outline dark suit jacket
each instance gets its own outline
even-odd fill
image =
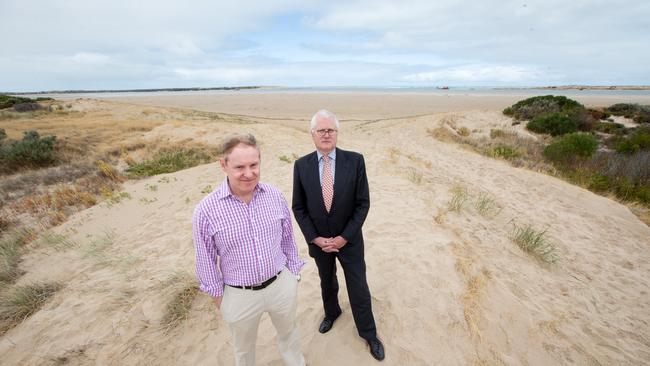
[[[315,151],[297,160],[294,165],[292,208],[296,219],[307,242],[311,243],[317,237],[334,237],[340,235],[348,241],[347,247],[358,246],[363,249],[362,226],[368,213],[370,204],[368,184],[363,156],[359,153],[342,150],[337,148],[336,153],[334,192],[331,210],[327,213],[324,205],[319,175],[318,156]]]

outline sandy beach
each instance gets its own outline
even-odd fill
[[[626,206],[556,178],[508,164],[432,138],[428,131],[451,121],[480,135],[494,128],[513,129],[511,119],[500,112],[523,97],[515,92],[506,94],[346,93],[224,93],[216,95],[152,96],[70,100],[74,107],[103,123],[161,117],[165,122],[139,136],[141,140],[216,144],[228,133],[252,132],[262,144],[262,181],[279,187],[290,202],[293,164],[280,157],[301,156],[313,151],[307,123],[315,111],[324,107],[336,113],[342,122],[338,147],[365,154],[372,203],[365,227],[367,273],[379,335],[387,349],[384,365],[645,365],[650,363],[650,230]],[[160,325],[166,307],[177,288],[193,278],[195,264],[190,225],[194,206],[225,179],[216,162],[181,171],[123,183],[122,191],[130,197],[115,203],[104,202],[78,213],[52,231],[69,239],[65,247],[37,246],[22,259],[20,284],[57,279],[65,285],[40,311],[0,337],[0,365],[233,365],[230,331],[207,295],[198,294],[187,320],[169,331]],[[325,336],[316,330],[323,316],[317,270],[294,220],[295,237],[302,258],[307,262],[300,281],[297,316],[303,350],[309,365],[370,365],[375,363],[355,328],[343,280],[340,295],[343,315]],[[544,231],[558,250],[559,261],[552,265],[539,262],[510,241],[513,225],[530,225]],[[282,365],[270,319],[264,315],[259,331],[257,351],[258,365]],[[607,106],[618,102],[650,104],[650,95],[616,96],[603,94],[574,97],[587,106]],[[223,119],[185,121],[177,115],[190,110],[220,113]],[[467,190],[467,203],[458,211],[448,210],[454,188]],[[476,208],[479,197],[491,197],[495,208],[486,215]]]

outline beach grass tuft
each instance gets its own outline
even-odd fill
[[[0,336],[19,324],[27,318],[37,312],[47,301],[51,297],[62,288],[62,284],[55,282],[47,283],[35,283],[18,287],[4,294],[0,298]]]
[[[0,240],[0,289],[15,282],[24,272],[20,270],[19,266],[25,245],[33,240],[35,234],[30,230],[24,229],[17,229],[9,231],[3,235]]]
[[[11,235],[6,235],[0,242],[0,287],[6,284],[15,282],[16,279],[21,276],[21,272],[18,267],[20,262],[21,254],[21,245],[18,239]]]
[[[53,248],[57,250],[65,250],[70,249],[77,246],[76,242],[72,241],[67,236],[55,233],[51,231],[47,231],[34,241],[34,245],[38,247],[48,247]]]
[[[484,192],[480,192],[478,197],[474,205],[478,213],[482,216],[486,217],[491,216],[495,214],[497,210],[497,205],[494,199],[488,193]]]
[[[468,192],[466,188],[456,183],[451,189],[452,196],[448,204],[449,210],[457,212],[460,212],[469,198]]]
[[[294,153],[290,156],[284,154],[280,156],[279,155],[279,160],[289,164],[293,163],[293,162],[299,158],[299,156]]]
[[[457,132],[460,136],[467,137],[471,134],[471,131],[466,127],[460,127],[457,131]]]
[[[511,233],[511,238],[520,248],[543,262],[553,264],[558,261],[558,257],[555,246],[549,241],[546,234],[548,230],[536,230],[530,225],[520,226],[513,222],[513,229]]]
[[[406,176],[409,181],[417,185],[421,185],[423,182],[423,173],[412,167],[408,167],[406,170]]]
[[[193,280],[186,278],[180,282],[184,284],[177,290],[172,299],[167,305],[166,308],[165,313],[161,321],[161,324],[167,332],[181,324],[188,316],[191,310],[193,302],[197,295],[199,290],[197,284]]]

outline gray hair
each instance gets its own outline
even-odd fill
[[[326,119],[328,120],[333,119],[335,123],[337,129],[340,129],[339,121],[335,114],[325,109],[322,109],[315,113],[310,122],[310,130],[314,130],[319,119]]]
[[[226,161],[228,160],[228,156],[232,151],[235,147],[241,144],[252,147],[254,147],[260,154],[260,150],[257,144],[256,138],[251,134],[241,134],[228,137],[223,141],[220,148],[219,153],[224,159]]]

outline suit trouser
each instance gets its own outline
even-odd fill
[[[258,290],[241,289],[225,286],[221,309],[222,317],[228,324],[231,330],[233,342],[236,366],[255,366],[255,347],[258,328],[261,316],[264,312],[268,312],[277,331],[278,347],[286,365],[293,366],[302,366],[306,364],[300,349],[299,338],[296,321],[297,293],[297,280],[289,270],[284,268],[277,279],[264,289]]]
[[[354,243],[359,247],[342,248],[339,253],[326,253],[314,244],[310,244],[310,255],[314,258],[318,269],[321,285],[321,289],[325,316],[329,318],[336,318],[341,311],[338,300],[339,285],[336,273],[336,258],[340,262],[344,272],[347,289],[354,320],[359,336],[367,340],[376,339],[376,327],[372,311],[370,291],[367,284],[365,260],[362,245]]]

